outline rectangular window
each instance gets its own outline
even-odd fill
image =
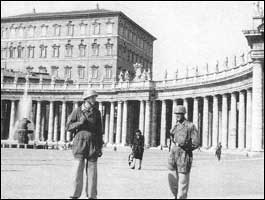
[[[79,66],[78,71],[78,75],[80,79],[84,79],[85,71],[85,67],[81,66]]]
[[[87,25],[85,24],[81,24],[80,27],[80,35],[86,35],[86,29]]]
[[[28,37],[34,37],[35,27],[31,26],[28,28]]]
[[[15,48],[16,47],[9,47],[9,58],[14,58]]]
[[[34,48],[36,47],[30,46],[28,48],[28,58],[34,58]]]
[[[92,78],[94,78],[94,79],[98,77],[98,68],[96,67],[92,67]]]
[[[68,24],[67,27],[67,36],[73,36],[74,32],[74,25],[72,24]]]
[[[53,46],[53,57],[59,57],[59,46]]]
[[[64,56],[68,57],[72,57],[72,47],[73,49],[72,45],[67,45],[66,48],[66,55]]]
[[[96,35],[100,34],[100,23],[94,23],[93,26],[93,34]]]
[[[24,29],[25,28],[21,27],[19,29],[19,37],[22,38],[23,38],[24,34]]]
[[[61,28],[61,26],[59,25],[54,25],[54,36],[60,36]]]
[[[16,28],[11,28],[10,30],[10,34],[12,38],[15,38],[15,32],[16,34],[15,29]]]
[[[18,46],[17,49],[17,54],[18,52],[17,56],[18,58],[22,58],[23,48],[24,47]]]
[[[107,79],[111,79],[112,75],[112,70],[111,66],[107,66],[106,68],[105,66],[105,78]]]
[[[71,67],[65,67],[65,78],[67,78],[71,79]]]
[[[113,52],[112,49],[113,51],[112,45],[109,45],[106,47],[107,51],[107,56],[111,56]]]
[[[112,34],[113,32],[113,23],[108,23],[107,26],[107,34]]]
[[[6,59],[7,57],[7,50],[8,49],[4,48],[2,49],[1,50],[1,59]]]
[[[57,77],[58,77],[58,67],[56,66],[52,66],[51,69],[51,75]]]
[[[7,38],[7,29],[3,28],[2,30],[1,28],[1,36],[3,39]]]
[[[47,46],[40,46],[40,58],[46,58],[47,56]]]
[[[41,25],[41,36],[45,37],[46,35],[47,37],[48,27],[47,25],[43,25],[42,27]]]

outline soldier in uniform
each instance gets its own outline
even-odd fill
[[[66,127],[66,131],[69,131],[75,135],[73,142],[72,150],[75,160],[75,170],[74,193],[70,198],[74,199],[78,199],[82,194],[83,182],[83,176],[84,168],[86,171],[86,194],[89,199],[97,199],[97,159],[102,156],[102,134],[101,115],[99,110],[95,106],[97,94],[95,90],[90,90],[85,92],[83,98],[84,101],[82,105],[74,110],[71,114],[68,120]]]
[[[190,171],[191,169],[193,156],[192,151],[199,147],[200,142],[197,129],[193,123],[186,120],[185,117],[186,110],[184,106],[178,105],[174,111],[176,115],[176,123],[172,129],[170,133],[171,135],[172,145],[169,156],[168,163],[168,167],[171,171],[168,176],[169,184],[171,190],[175,198],[186,199],[188,191],[189,185]]]

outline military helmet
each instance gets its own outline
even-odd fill
[[[90,97],[94,96],[98,96],[98,93],[94,90],[88,90],[84,92],[83,96],[83,100],[84,100]]]
[[[186,108],[182,105],[177,105],[175,109],[174,110],[175,115],[176,114],[181,113],[185,114],[186,112]]]

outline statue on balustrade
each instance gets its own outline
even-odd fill
[[[135,65],[134,63],[135,76],[134,80],[138,81],[141,80],[142,72],[142,68],[143,68],[142,64],[138,63],[136,63]]]
[[[151,74],[150,70],[151,72],[150,68],[147,72],[147,80],[150,81],[151,81]]]
[[[123,82],[124,80],[124,74],[122,70],[121,69],[118,79],[119,77],[119,82]]]
[[[164,75],[164,80],[167,80],[168,75],[167,70],[165,70]]]
[[[126,70],[125,75],[125,81],[130,81],[130,74],[128,70]]]

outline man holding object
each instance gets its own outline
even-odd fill
[[[68,120],[66,127],[66,131],[69,131],[75,135],[73,142],[73,147],[72,149],[75,160],[76,170],[74,185],[74,193],[70,198],[74,199],[78,199],[82,194],[83,182],[83,176],[84,168],[86,171],[86,188],[85,188],[88,199],[97,199],[97,159],[102,156],[102,133],[101,116],[100,112],[96,107],[96,98],[98,95],[95,90],[90,90],[85,92],[83,98],[84,101],[82,105],[74,110],[71,114]]]

